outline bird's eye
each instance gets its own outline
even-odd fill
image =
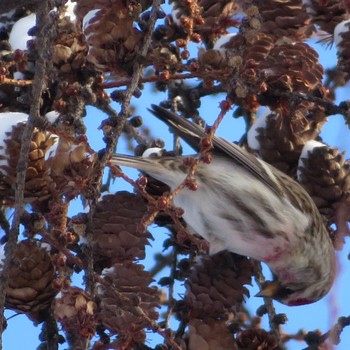
[[[295,291],[289,288],[285,287],[279,287],[278,290],[275,295],[274,298],[278,300],[281,300],[286,298],[295,292]]]

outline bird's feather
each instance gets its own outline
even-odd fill
[[[232,159],[236,163],[245,168],[269,187],[277,194],[281,195],[283,192],[278,183],[279,182],[273,180],[273,172],[280,172],[276,169],[270,170],[271,166],[261,161],[254,156],[250,154],[240,147],[214,134],[212,141],[213,145],[213,151],[224,154]],[[202,127],[183,118],[157,105],[152,105],[152,109],[148,109],[154,115],[169,126],[194,149],[199,152],[201,139],[208,136],[208,135]]]

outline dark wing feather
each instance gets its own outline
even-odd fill
[[[230,157],[236,163],[245,168],[279,195],[283,193],[282,189],[279,186],[270,176],[259,160],[254,156],[250,154],[240,147],[218,136],[214,135],[212,140],[214,148],[214,151]],[[200,140],[208,135],[207,134],[204,129],[198,125],[191,122],[157,105],[152,105],[149,111],[169,126],[194,149],[198,151],[200,150]],[[268,164],[265,163],[267,167],[271,168],[272,171],[279,173],[279,171]]]

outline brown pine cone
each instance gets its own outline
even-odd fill
[[[188,316],[190,319],[207,317],[210,318],[227,318],[230,313],[238,311],[245,296],[249,296],[249,292],[244,285],[251,283],[251,277],[254,272],[253,264],[249,259],[225,251],[211,256],[201,256],[191,270],[185,283],[186,289],[185,303],[189,310]]]
[[[294,178],[296,175],[299,159],[302,149],[307,142],[316,138],[321,131],[321,129],[326,120],[326,116],[324,112],[316,106],[308,102],[301,102],[294,108],[288,110],[288,116],[283,109],[272,112],[269,109],[265,110],[263,115],[259,117],[248,131],[247,138],[249,148],[257,152],[262,159]]]
[[[116,1],[101,1],[91,6],[92,2],[90,1],[88,6],[84,9],[78,5],[77,12],[79,15],[83,15],[82,24],[86,42],[89,48],[87,56],[87,60],[93,64],[98,71],[105,72],[112,72],[118,76],[125,76],[132,72],[134,60],[137,58],[144,34],[134,26],[134,20],[138,17],[142,10],[141,5],[135,6],[136,2],[125,2],[122,0]],[[90,11],[86,12],[89,7]]]
[[[64,330],[69,333],[73,333],[77,341],[85,341],[92,338],[95,333],[95,323],[96,305],[89,295],[84,291],[77,287],[69,287],[69,288],[62,290],[58,296],[54,300],[52,307],[55,319],[60,322]]]
[[[10,207],[14,202],[14,185],[16,181],[17,170],[16,169],[20,152],[22,135],[25,127],[25,121],[29,115],[21,113],[5,113],[0,115],[0,119],[3,115],[3,118],[11,117],[12,120],[10,130],[5,132],[5,137],[0,148],[1,153],[0,158],[0,197],[3,204]],[[29,160],[27,171],[24,196],[24,200],[28,203],[35,201],[42,201],[48,198],[50,195],[48,183],[45,177],[46,166],[45,157],[46,153],[53,144],[56,143],[57,137],[51,133],[39,131],[38,129],[34,129],[32,140],[30,145]]]
[[[288,91],[300,93],[310,93],[323,91],[322,82],[324,71],[323,66],[319,63],[317,52],[310,46],[305,43],[300,43],[285,43],[275,44],[269,53],[267,59],[261,62],[260,69],[265,70],[266,78],[265,82],[270,89],[279,89],[282,91]]]
[[[6,293],[6,299],[5,304],[6,308],[14,310],[26,314],[29,318],[35,322],[41,322],[47,309],[49,308],[53,299],[57,292],[51,285],[55,277],[55,269],[53,265],[47,249],[41,246],[39,242],[31,240],[23,240],[17,244],[13,260],[11,262],[9,272],[9,284]]]
[[[229,43],[225,45],[227,47],[229,56],[235,65],[235,62],[239,63],[239,68],[237,68],[238,76],[234,78],[236,82],[232,81],[235,95],[239,98],[246,98],[246,97],[257,93],[257,87],[259,88],[262,84],[266,85],[265,79],[266,75],[261,78],[262,73],[260,67],[268,57],[275,44],[272,36],[253,30],[248,30],[242,34],[239,34],[232,38]]]
[[[335,220],[335,211],[339,205],[342,199],[348,197],[350,189],[350,163],[344,159],[344,153],[340,153],[337,148],[331,147],[318,142],[313,141],[306,144],[300,158],[299,165],[298,178],[300,182],[307,190],[315,202],[321,213],[325,215],[333,224]]]
[[[49,204],[52,199],[65,195],[67,199],[71,199],[82,193],[87,199],[93,195],[96,188],[94,182],[99,174],[99,170],[96,163],[97,155],[89,156],[88,147],[84,141],[77,144],[71,141],[72,137],[69,133],[66,139],[45,131],[41,131],[35,128],[33,133],[28,160],[28,165],[26,176],[24,195],[25,202],[30,204],[38,211],[45,213],[50,211]],[[14,186],[16,182],[17,170],[16,170],[20,152],[23,132],[28,115],[21,113],[5,113],[0,115],[0,122],[4,122],[4,129],[9,117],[9,131],[5,131],[3,143],[0,147],[0,201],[6,206],[12,206],[14,202]],[[55,219],[46,218],[51,222]]]
[[[74,82],[78,80],[77,74],[81,73],[81,70],[85,63],[86,56],[88,49],[85,42],[82,38],[81,31],[77,29],[69,19],[69,17],[65,17],[60,20],[58,27],[57,39],[54,44],[52,60],[55,66],[59,69],[60,77],[64,78],[65,82]]]
[[[334,34],[334,41],[337,47],[338,55],[337,68],[345,75],[345,79],[349,81],[350,75],[350,53],[349,55],[350,49],[350,20],[348,19],[341,22],[335,27]]]
[[[286,37],[298,40],[302,40],[309,37],[315,29],[313,25],[310,24],[311,20],[303,7],[303,4],[301,0],[292,0],[288,1],[282,0],[267,0],[258,2],[259,12],[262,18],[262,24],[261,28],[262,32],[269,34],[277,38]]]
[[[139,231],[139,226],[143,217],[147,210],[147,206],[142,196],[124,191],[120,191],[113,195],[109,194],[102,197],[102,200],[98,202],[94,215],[91,229],[93,233],[93,239],[92,246],[96,268],[100,270],[106,267],[110,267],[115,263],[120,263],[137,259],[145,259],[145,247],[152,236],[148,231],[142,232]]]
[[[154,320],[158,320],[158,314],[155,310],[159,305],[159,294],[157,288],[148,286],[152,283],[152,278],[148,272],[143,270],[143,266],[129,262],[121,264],[114,264],[112,268],[104,270],[103,276],[107,284],[100,284],[98,290],[98,295],[100,299],[99,312],[98,317],[101,323],[113,334],[125,335],[128,338],[133,338],[136,343],[143,343],[145,339],[145,335],[144,328],[153,328],[153,324],[150,324],[149,319]]]
[[[349,10],[350,10],[348,2],[343,0],[329,0],[325,1],[313,0],[308,0],[305,5],[308,14],[311,18],[313,23],[320,27],[320,29],[327,32],[331,37],[337,24],[349,18],[350,18]]]
[[[256,108],[254,104],[252,108],[249,104],[249,101],[256,101],[260,104],[269,106],[271,110],[275,110],[279,108],[285,109],[290,107],[294,102],[288,94],[297,93],[314,94],[318,96],[325,96],[325,90],[322,83],[324,71],[322,66],[318,61],[318,55],[316,51],[305,43],[297,42],[275,41],[273,36],[253,30],[248,30],[235,36],[225,45],[229,62],[233,62],[232,69],[232,74],[229,83],[229,87],[234,93],[232,97],[234,99],[240,98],[244,100],[250,109]]]
[[[95,197],[96,182],[100,172],[97,160],[97,154],[90,155],[88,149],[88,145],[83,141],[77,144],[67,138],[60,137],[58,141],[57,146],[47,157],[46,163],[47,169],[45,174],[48,180],[51,181],[51,185],[50,189],[52,198],[53,197],[65,195],[67,199],[72,199],[81,194],[88,198]]]

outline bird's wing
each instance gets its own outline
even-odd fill
[[[260,160],[240,147],[218,136],[214,135],[212,140],[214,149],[214,151],[225,155],[229,157],[235,162],[249,171],[279,195],[283,192],[273,174],[275,172],[279,173],[279,171],[268,164]],[[149,111],[162,121],[172,128],[182,138],[192,147],[199,152],[200,150],[200,142],[203,137],[207,137],[208,135],[202,127],[161,107],[156,105],[152,105]]]

